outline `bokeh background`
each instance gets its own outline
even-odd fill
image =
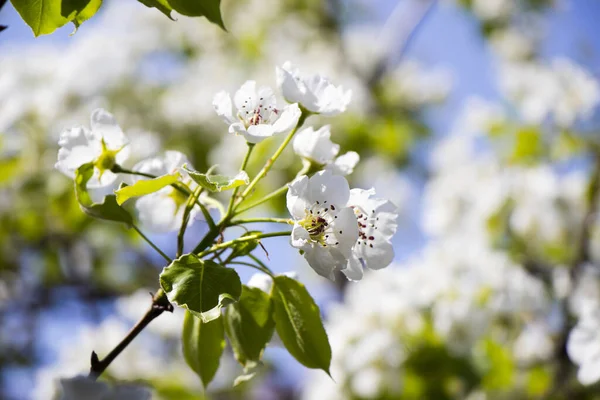
[[[162,265],[161,259],[132,233],[119,226],[91,220],[78,209],[70,179],[54,170],[59,132],[75,124],[87,124],[91,110],[101,106],[113,112],[132,142],[132,163],[170,148],[186,153],[198,171],[218,163],[224,172],[236,169],[246,148],[243,139],[230,135],[211,107],[212,96],[219,90],[233,91],[248,78],[274,87],[274,67],[289,59],[306,72],[321,73],[354,91],[350,111],[333,119],[311,118],[312,126],[332,123],[332,140],[362,156],[350,180],[353,187],[373,188],[400,207],[399,229],[394,239],[396,261],[389,269],[368,273],[362,282],[327,281],[317,276],[282,237],[265,242],[270,258],[262,257],[275,272],[297,271],[322,308],[333,351],[332,381],[324,373],[305,370],[276,345],[266,349],[264,369],[253,381],[234,387],[231,382],[242,372],[229,351],[224,354],[216,380],[206,392],[180,355],[181,312],[161,316],[111,365],[105,379],[138,383],[152,388],[156,399],[411,399],[598,398],[600,371],[600,231],[597,219],[600,146],[598,118],[600,57],[600,3],[594,0],[384,0],[223,0],[222,11],[229,34],[203,20],[179,17],[176,23],[134,1],[105,0],[100,13],[71,36],[72,26],[36,39],[9,3],[0,12],[0,25],[9,25],[0,35],[0,399],[49,399],[54,397],[57,379],[87,372],[92,349],[101,355],[109,351],[145,311]],[[300,167],[290,150],[259,188],[265,193],[288,181]],[[249,169],[256,171],[278,142],[275,138],[258,147]],[[174,253],[175,234],[152,235],[164,250]],[[256,214],[286,214],[284,201],[274,201]],[[189,231],[197,238],[207,229],[200,220]],[[252,273],[240,270],[244,282]]]

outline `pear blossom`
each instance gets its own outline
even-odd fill
[[[341,86],[335,86],[326,78],[319,75],[315,75],[308,77],[301,77],[298,69],[291,62],[287,61],[280,67],[276,67],[276,77],[278,86],[284,97],[289,103],[298,103],[310,112],[322,114],[328,116],[335,116],[345,111],[351,100],[352,94],[352,90],[346,90]]]
[[[600,381],[600,312],[596,308],[584,314],[569,335],[567,343],[567,352],[571,360],[579,366],[577,377],[580,382],[584,385],[590,385]]]
[[[329,171],[320,171],[310,178],[302,176],[294,180],[289,186],[287,197],[287,207],[294,220],[294,226],[291,236],[291,245],[301,250],[308,263],[318,274],[333,280],[335,270],[341,270],[345,268],[352,253],[352,248],[358,238],[358,226],[354,211],[347,204],[350,194],[348,183],[344,177],[334,175]]]
[[[331,134],[329,125],[326,125],[315,131],[313,127],[306,128],[296,134],[293,143],[293,148],[296,154],[312,162],[319,164],[324,165],[324,169],[331,171],[334,175],[346,176],[352,173],[360,158],[356,152],[348,152],[343,155],[336,158],[340,148],[338,144],[334,143],[330,140]]]
[[[347,268],[341,271],[351,280],[360,280],[363,275],[363,266],[375,270],[385,268],[393,261],[394,251],[391,240],[397,229],[398,208],[388,200],[375,197],[375,190],[351,189],[348,205],[353,209],[356,216],[358,228],[358,239],[352,250],[352,255],[348,261]]]
[[[156,192],[145,196],[138,199],[135,206],[137,210],[138,217],[144,227],[155,232],[168,232],[176,230],[181,226],[184,211],[189,197],[182,193],[171,186],[167,186]],[[185,155],[177,151],[166,151],[164,155],[159,157],[153,157],[140,162],[133,167],[134,171],[160,176],[177,172],[181,175],[183,181],[193,190],[197,187],[182,167],[185,164],[189,163]],[[199,210],[197,206],[194,206],[190,213],[190,225]],[[136,178],[137,179],[148,179],[146,178]]]
[[[223,90],[214,95],[213,106],[216,112],[229,126],[229,132],[244,136],[249,143],[257,143],[268,137],[289,132],[295,127],[301,114],[298,104],[287,105],[282,109],[277,108],[277,101],[271,88],[265,86],[257,88],[255,81],[246,81],[234,95],[234,102],[237,112],[235,116],[230,95]]]
[[[250,287],[257,288],[268,294],[271,292],[273,284],[273,279],[268,275],[264,273],[259,272],[252,275],[250,279],[247,283],[246,286]],[[279,275],[286,276],[292,279],[297,280],[299,275],[293,271],[289,271],[282,274],[277,274]]]
[[[94,174],[86,185],[91,188],[97,188],[109,186],[116,180],[117,175],[110,170],[115,166],[122,163],[128,158],[129,150],[127,146],[128,140],[117,123],[113,115],[102,109],[97,109],[92,112],[90,128],[78,126],[66,130],[61,133],[58,143],[60,147],[58,154],[58,160],[55,165],[58,170],[68,176],[74,178],[76,170],[83,165],[90,162],[94,163]]]

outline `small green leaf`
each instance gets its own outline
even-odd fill
[[[245,256],[249,254],[257,247],[260,242],[260,239],[256,239],[252,240],[249,240],[237,243],[232,247],[232,252],[229,257],[232,259]],[[249,231],[245,233],[240,237],[245,237],[259,234],[263,233],[260,231]]]
[[[168,0],[173,9],[183,15],[190,16],[205,16],[210,21],[218,25],[223,29],[226,30],[222,18],[220,10],[220,0]]]
[[[241,294],[242,288],[240,278],[234,269],[224,267],[210,260],[201,260],[193,254],[187,254],[172,262],[169,266],[165,267],[160,275],[160,284],[171,302],[187,309],[206,323],[219,317],[221,313],[221,308],[238,300]]]
[[[221,175],[210,175],[198,172],[190,169],[185,164],[183,168],[190,176],[193,180],[201,186],[213,192],[220,192],[224,190],[228,190],[243,185],[247,185],[249,182],[249,177],[245,171],[241,171],[233,177],[229,177]]]
[[[146,195],[156,192],[165,187],[175,183],[178,181],[178,173],[173,175],[166,175],[158,177],[154,179],[146,180],[140,180],[129,186],[122,187],[115,191],[117,204],[121,205],[129,199]]]
[[[537,127],[523,127],[516,132],[515,142],[511,159],[512,163],[529,164],[537,160],[543,153],[543,143],[541,133]]]
[[[273,297],[274,307],[274,317],[276,329],[287,350],[302,364],[309,368],[320,368],[329,374],[331,358],[331,348],[323,325],[318,307],[304,286],[295,280],[285,276],[276,276],[274,280]]]
[[[61,13],[61,0],[11,0],[11,2],[22,18],[30,27],[36,37],[41,35],[53,33],[58,28],[63,26],[73,18],[72,16],[65,18]]]
[[[83,212],[95,218],[118,222],[122,222],[128,225],[132,224],[133,220],[130,214],[124,209],[119,206],[114,195],[108,195],[104,197],[104,203],[94,203],[91,198],[87,190],[87,183],[94,173],[94,163],[87,163],[77,169],[75,179],[75,193],[78,201]]]
[[[85,7],[76,10],[76,13],[73,18],[72,21],[75,26],[77,30],[82,23],[88,20],[93,17],[102,5],[102,0],[69,0],[71,2],[75,2],[80,3],[84,2],[87,3]],[[63,14],[64,16],[65,4],[67,0],[63,0]]]
[[[204,322],[187,311],[184,318],[182,341],[184,358],[191,369],[197,373],[201,379],[204,386],[206,388],[215,375],[218,369],[221,355],[225,347],[225,343],[223,323],[222,319],[218,318],[208,322]]]
[[[174,20],[171,15],[171,13],[173,9],[167,0],[137,0],[141,3],[150,8],[156,8],[172,20]]]
[[[273,333],[275,325],[273,318],[273,312],[272,303],[269,295],[258,288],[249,287],[244,285],[241,296],[238,302],[229,306],[225,312],[225,329],[233,349],[235,357],[246,369],[255,366],[260,360],[263,352]]]

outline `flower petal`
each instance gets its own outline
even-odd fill
[[[318,202],[323,203],[327,200],[328,204],[333,204],[338,207],[344,207],[347,203],[349,198],[350,192],[349,186],[347,181],[344,177],[332,175],[330,171],[321,171],[312,176],[309,181],[308,194],[308,201],[312,203]]]
[[[214,95],[212,104],[217,114],[228,124],[232,124],[236,122],[236,121],[233,115],[233,107],[230,95],[224,91],[220,91]]]
[[[280,134],[287,133],[295,128],[301,115],[301,112],[298,106],[299,105],[295,103],[285,107],[278,118],[273,125],[274,134]]]
[[[356,281],[361,280],[363,276],[363,266],[361,262],[357,257],[353,255],[349,260],[346,268],[341,271],[346,275],[349,280]]]

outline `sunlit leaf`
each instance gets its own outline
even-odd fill
[[[511,158],[512,162],[525,164],[533,162],[543,154],[543,145],[541,133],[537,127],[525,127],[520,129],[516,132],[515,141]]]
[[[252,240],[248,240],[237,243],[232,248],[232,252],[230,256],[232,259],[245,256],[249,254],[257,247],[260,242],[260,239],[256,239]],[[262,233],[261,231],[249,231],[244,234],[240,237],[245,237],[255,235]]]
[[[249,184],[249,177],[245,171],[241,171],[233,177],[229,177],[221,175],[210,175],[198,172],[190,169],[184,164],[183,168],[190,176],[193,180],[201,186],[211,191],[216,192],[232,189],[239,186]]]
[[[87,214],[95,218],[125,223],[131,225],[133,222],[131,215],[117,204],[115,195],[108,195],[104,197],[104,203],[94,203],[91,198],[87,190],[87,183],[94,173],[94,163],[87,163],[77,169],[75,179],[75,193],[81,209]]]
[[[273,333],[275,325],[272,315],[273,311],[271,299],[268,294],[257,288],[243,286],[242,294],[238,302],[227,307],[225,314],[225,328],[236,358],[244,367],[250,368],[257,364],[260,360],[263,352]]]
[[[116,199],[117,203],[120,205],[132,198],[147,195],[156,192],[165,187],[175,183],[178,181],[178,174],[173,175],[166,175],[148,180],[140,180],[131,185],[120,188],[115,191]]]
[[[86,5],[79,8],[75,8],[75,14],[73,17],[72,21],[76,28],[77,29],[84,22],[88,20],[96,14],[102,4],[102,0],[63,0],[63,8],[62,12],[65,17],[65,4],[72,3],[79,3],[80,7],[84,2]]]
[[[204,322],[189,312],[186,312],[183,325],[182,342],[184,358],[191,369],[195,371],[201,379],[204,386],[207,387],[217,372],[221,355],[225,347],[224,331],[222,318],[217,318],[208,322]]]
[[[30,27],[36,37],[41,35],[53,33],[58,28],[63,26],[70,21],[69,17],[65,18],[61,12],[61,0],[11,0],[11,2],[21,17]]]
[[[318,307],[304,286],[295,280],[285,276],[275,276],[274,281],[273,297],[274,307],[274,317],[276,329],[287,350],[302,364],[309,368],[320,368],[329,374],[331,359],[331,348],[323,325]]]
[[[171,302],[187,309],[205,322],[218,318],[221,312],[221,308],[238,300],[242,291],[241,281],[235,270],[224,267],[210,260],[201,260],[192,253],[181,257],[165,267],[160,275],[160,284]]]
[[[167,0],[137,0],[141,3],[150,8],[155,8],[162,12],[164,14],[169,18],[173,20],[174,20],[171,15],[171,13],[173,9]]]
[[[183,15],[190,16],[204,16],[210,21],[218,25],[223,29],[226,29],[223,22],[220,10],[220,0],[168,0],[173,9]]]

